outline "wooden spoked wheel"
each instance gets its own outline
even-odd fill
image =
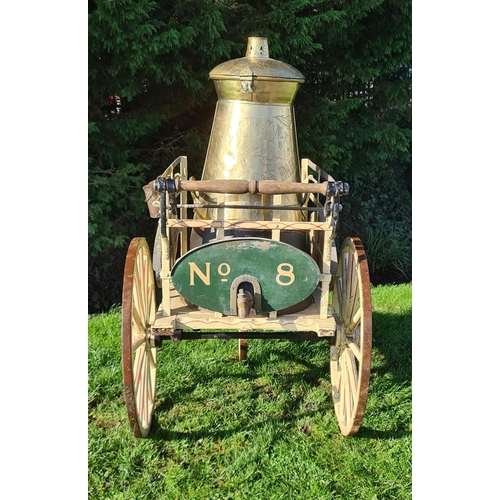
[[[146,437],[150,432],[155,398],[157,350],[154,345],[150,329],[155,319],[156,309],[155,282],[149,248],[145,238],[134,238],[130,243],[126,258],[124,277],[122,303],[122,356],[123,378],[125,389],[124,393],[129,421],[131,429],[136,437]]]
[[[348,238],[343,241],[339,255],[337,271],[334,278],[332,306],[337,322],[336,335],[330,346],[330,363],[333,401],[336,415],[342,435],[356,435],[361,424],[365,410],[368,392],[371,364],[372,342],[372,319],[370,281],[367,260],[363,245],[358,237]]]

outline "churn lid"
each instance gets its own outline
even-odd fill
[[[291,65],[271,58],[269,56],[268,41],[266,37],[248,37],[246,57],[232,60],[222,63],[217,66],[210,72],[209,77],[215,80],[227,80],[238,79],[243,75],[251,74],[256,80],[279,81],[289,81],[303,83],[305,79],[303,74]]]

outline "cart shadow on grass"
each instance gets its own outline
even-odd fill
[[[303,345],[300,349],[283,349],[276,343],[292,341],[278,340],[265,342],[270,346],[253,358],[250,344],[249,357],[245,362],[248,368],[246,373],[234,374],[224,368],[226,358],[215,363],[209,375],[204,376],[206,383],[210,385],[210,377],[247,381],[252,385],[252,399],[257,400],[268,388],[257,384],[262,366],[271,355],[278,365],[285,364],[303,369],[298,373],[267,373],[272,379],[272,390],[274,394],[289,394],[299,382],[310,388],[321,387],[325,392],[325,398],[309,410],[298,411],[299,408],[307,408],[306,395],[302,394],[287,402],[279,417],[266,414],[248,420],[242,419],[228,429],[215,428],[207,424],[195,431],[170,430],[162,427],[155,417],[149,439],[160,441],[188,440],[193,442],[208,438],[218,440],[240,433],[253,434],[265,425],[276,423],[292,426],[308,435],[314,431],[302,423],[315,413],[334,412],[329,383],[328,344],[321,340],[314,342],[301,341],[296,343]],[[400,314],[373,311],[373,347],[370,389],[363,424],[354,439],[393,439],[411,435],[411,410],[404,410],[404,418],[394,417],[389,429],[383,429],[386,419],[383,413],[394,411],[389,402],[384,402],[384,390],[393,393],[402,388],[408,389],[395,398],[402,404],[411,405],[409,392],[412,374],[411,355],[411,311]],[[160,387],[155,413],[161,421],[163,415],[173,410],[174,406],[184,406],[200,384],[194,376],[172,394],[164,396]],[[323,364],[311,362],[308,348],[314,344],[324,344],[325,360]],[[338,428],[332,427],[332,436],[338,433]]]

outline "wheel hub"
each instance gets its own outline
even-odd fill
[[[342,353],[346,346],[347,341],[346,332],[346,326],[342,323],[337,323],[335,345],[335,349],[331,357],[332,361],[337,361]]]

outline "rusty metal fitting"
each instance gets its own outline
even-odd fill
[[[251,293],[247,292],[240,288],[238,291],[237,299],[236,304],[237,302],[238,318],[240,319],[244,319],[248,317],[251,305],[253,304],[253,298]]]

